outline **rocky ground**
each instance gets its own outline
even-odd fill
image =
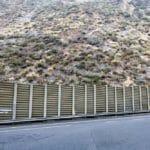
[[[16,81],[22,83],[58,83],[69,84],[74,83],[78,84],[87,83],[91,84],[91,83],[115,85],[146,85],[150,83],[150,0],[50,0],[31,0],[2,0],[0,3],[0,81]]]

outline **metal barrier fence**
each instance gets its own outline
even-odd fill
[[[0,83],[0,123],[4,120],[13,120],[11,121],[21,120],[42,119],[53,118],[55,117],[60,118],[66,116],[72,116],[70,117],[79,116],[86,116],[102,114],[118,113],[137,112],[150,111],[150,90],[149,86],[145,87],[146,86],[119,87],[115,87],[96,85],[74,85],[70,86],[60,85],[36,85],[30,84],[4,83]]]

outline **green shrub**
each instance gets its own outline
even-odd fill
[[[45,45],[42,41],[41,43],[37,43],[34,45],[34,49],[37,50],[45,49]]]

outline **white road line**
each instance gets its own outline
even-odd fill
[[[60,123],[45,125],[33,125],[29,126],[15,127],[1,128],[0,133],[6,133],[20,131],[28,131],[32,130],[45,129],[55,128],[59,128],[63,126],[64,127],[68,127],[74,125],[82,124],[91,123],[98,122],[102,123],[107,122],[111,122],[125,120],[138,120],[147,118],[150,119],[150,116],[128,116],[130,117],[120,118],[114,118],[104,119],[90,120],[84,121],[86,120],[75,122]]]
[[[33,130],[46,129],[55,128],[59,128],[63,126],[46,126],[44,127],[36,127],[30,128],[32,127],[26,128],[14,128],[16,129],[12,128],[14,129],[4,130],[0,131],[0,133],[6,133],[20,131],[29,131]],[[65,127],[69,127],[71,125],[65,125]]]

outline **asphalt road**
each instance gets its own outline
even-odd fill
[[[136,117],[132,117],[122,118],[97,120],[79,121],[62,123],[52,124],[44,124],[32,125],[20,126],[8,127],[0,128],[0,150],[150,150],[150,116],[138,116]]]

